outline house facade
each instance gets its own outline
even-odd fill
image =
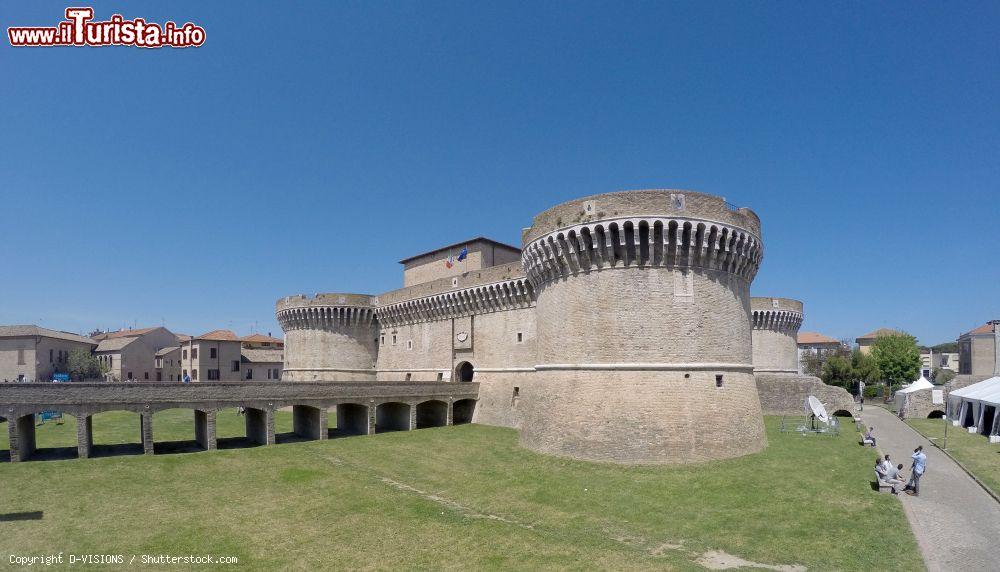
[[[99,344],[90,338],[67,332],[52,330],[33,325],[0,326],[0,379],[10,382],[17,381],[50,381],[54,373],[65,373],[70,352],[77,350],[91,351]]]

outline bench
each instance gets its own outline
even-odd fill
[[[878,492],[882,492],[882,489],[886,489],[890,492],[894,491],[893,490],[893,485],[883,480],[876,470],[875,472],[876,480],[872,483],[873,487],[873,490],[877,490]]]
[[[859,443],[861,446],[865,446],[870,445],[875,448],[875,442],[870,439],[865,439],[863,435],[862,434],[859,438]]]

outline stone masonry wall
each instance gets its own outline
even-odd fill
[[[834,414],[838,411],[845,411],[852,414],[856,411],[856,405],[851,395],[843,388],[827,385],[817,377],[795,374],[769,373],[756,373],[755,378],[762,410],[765,415],[802,415],[805,410],[805,400],[812,394],[819,399],[830,414]]]
[[[752,333],[753,361],[755,372],[766,372],[798,373],[798,354],[797,335],[803,319],[803,304],[799,301],[785,298],[763,297],[752,297],[750,306],[753,329]]]
[[[924,389],[913,392],[906,393],[904,401],[897,414],[902,419],[916,418],[921,419],[927,418],[934,412],[945,413],[947,398],[946,394],[942,393],[943,403],[934,405],[933,400],[932,389]],[[933,389],[940,389],[943,393],[944,387]]]

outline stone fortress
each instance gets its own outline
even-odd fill
[[[830,414],[852,416],[855,407],[853,397],[843,388],[825,384],[818,377],[799,374],[797,335],[803,320],[803,303],[797,299],[753,297],[751,301],[753,363],[757,388],[764,413],[774,415],[794,415],[803,413],[806,397],[813,394],[823,403]]]
[[[276,316],[286,334],[285,380],[299,382],[476,382],[479,388],[474,422],[517,428],[523,445],[539,452],[582,459],[628,463],[682,463],[734,457],[762,450],[766,445],[762,413],[801,412],[805,396],[816,393],[832,411],[850,414],[854,405],[848,393],[824,385],[816,378],[797,374],[796,333],[802,321],[802,302],[778,298],[750,298],[749,290],[763,257],[760,220],[752,210],[734,207],[717,196],[681,190],[643,190],[600,194],[567,202],[540,213],[522,233],[521,249],[481,237],[404,259],[404,288],[378,295],[340,293],[285,297],[276,303]]]

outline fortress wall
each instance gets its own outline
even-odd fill
[[[438,280],[444,277],[449,277],[465,273],[470,270],[482,269],[486,264],[482,251],[474,246],[469,251],[465,259],[461,261],[455,260],[451,269],[447,268],[444,264],[444,260],[448,258],[449,253],[437,253],[433,256],[427,256],[406,265],[404,271],[404,285],[408,287]],[[451,255],[456,256],[462,247],[455,247]]]
[[[795,374],[769,373],[756,373],[755,377],[762,410],[765,415],[800,415],[804,413],[805,402],[809,395],[814,395],[822,402],[829,413],[833,414],[840,410],[854,413],[856,407],[853,397],[843,388],[825,384],[817,377]]]
[[[715,386],[715,371],[691,371],[688,379],[683,372],[629,371],[579,371],[572,374],[533,380],[522,392],[525,403],[530,403],[521,422],[521,443],[531,449],[546,453],[582,459],[630,464],[667,464],[700,462],[740,456],[761,451],[767,446],[753,375],[748,372],[728,372],[722,389]]]
[[[478,372],[473,380],[479,384],[479,400],[472,422],[488,425],[515,428],[521,428],[523,424],[523,412],[525,408],[525,400],[532,390],[532,385],[536,380],[536,373],[532,372]]]
[[[947,398],[947,394],[942,394],[944,403],[938,404],[933,404],[933,396],[932,392],[935,390],[943,390],[943,387],[937,387],[933,389],[924,389],[913,392],[906,393],[902,405],[897,413],[901,419],[909,419],[913,418],[924,419],[929,417],[932,413],[937,412],[943,415],[946,409]]]
[[[456,363],[467,358],[475,367],[474,381],[478,382],[480,387],[480,398],[474,421],[482,424],[520,428],[522,395],[534,378],[534,365],[537,360],[536,312],[534,306],[474,316],[474,341],[472,354],[457,352]],[[521,333],[521,342],[517,341],[517,333]]]
[[[753,297],[750,304],[753,330],[752,337],[754,371],[764,372],[798,373],[798,356],[797,335],[803,319],[803,304],[799,301],[785,298]]]
[[[368,337],[366,332],[310,330],[291,330],[286,333],[286,346],[283,379],[290,381],[357,381],[374,379],[373,365],[376,358],[374,344],[370,341],[366,344],[361,341]]]
[[[375,310],[368,295],[332,293],[318,295],[312,298],[304,296],[291,296],[279,300],[276,305],[276,316],[285,334],[286,345],[283,379],[289,381],[373,381],[375,377],[374,367],[377,357]]]
[[[453,276],[437,279],[387,292],[374,297],[377,301],[378,306],[385,307],[389,305],[398,303],[456,291],[461,289],[507,281],[525,277],[525,272],[520,262],[516,262],[460,273]]]
[[[798,373],[798,354],[796,341],[788,333],[779,331],[762,329],[754,329],[752,333],[753,355],[753,363],[755,371],[766,372],[775,372]]]
[[[537,293],[538,362],[535,377],[525,391],[521,430],[521,444],[540,452],[590,460],[645,464],[685,463],[738,456],[762,450],[766,442],[752,364],[749,287],[762,257],[758,218],[748,209],[736,209],[718,197],[683,191],[638,191],[594,196],[555,207],[535,218],[535,225],[523,233],[525,270]]]
[[[687,217],[694,220],[711,221],[742,228],[759,237],[760,233],[760,220],[752,210],[744,208],[734,208],[728,205],[723,197],[688,190],[669,189],[633,190],[591,195],[559,204],[535,216],[531,228],[521,235],[524,246],[548,232],[577,224],[616,218],[639,217],[664,214]],[[671,195],[684,195],[683,208],[677,208],[670,203]],[[588,206],[594,207],[588,211]]]
[[[472,363],[478,371],[487,368],[533,368],[537,358],[536,312],[534,306],[474,316],[474,328]],[[521,341],[516,337],[521,333]]]
[[[720,271],[706,270],[659,269],[631,267],[583,274],[548,285],[544,293],[545,303],[538,304],[539,363],[661,363],[718,362],[751,366],[748,283],[743,279]],[[676,296],[675,284],[690,281],[692,295]]]
[[[379,333],[380,346],[377,367],[377,377],[379,381],[404,381],[409,372],[412,381],[436,381],[440,373],[442,381],[450,381],[452,374],[451,343],[453,323],[451,319],[439,319],[439,320],[393,326],[384,326]],[[412,349],[407,349],[407,341],[412,342]],[[396,335],[396,345],[392,343],[392,335]],[[384,336],[384,346],[381,341]]]

